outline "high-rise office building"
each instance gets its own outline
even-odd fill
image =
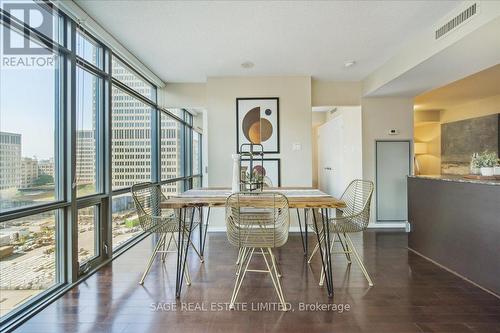
[[[76,177],[78,185],[87,184],[91,184],[95,183],[96,167],[96,144],[94,135],[95,131],[93,130],[78,130],[77,134],[76,161],[77,168],[76,169]]]
[[[151,180],[151,145],[151,117],[154,111],[151,107],[117,88],[113,88],[112,107],[112,134],[113,138],[112,153],[113,164],[112,168],[113,184],[115,188],[131,186],[135,183]],[[177,178],[179,165],[178,160],[178,154],[180,135],[177,122],[172,119],[161,116],[161,149],[162,153],[161,166],[162,179]],[[151,87],[124,66],[117,62],[113,64],[113,76],[121,82],[142,94],[146,96],[151,93]],[[176,183],[163,187],[169,192],[175,192],[177,188]]]
[[[21,161],[20,178],[19,188],[28,188],[33,186],[39,175],[38,170],[38,162],[36,158],[22,157]]]
[[[55,175],[55,169],[54,158],[48,158],[50,159],[43,160],[39,160],[38,163],[38,171],[39,175],[48,175],[53,177],[54,179]]]
[[[21,173],[21,134],[2,132],[0,132],[0,190],[19,186]]]

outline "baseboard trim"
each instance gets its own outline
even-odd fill
[[[368,226],[369,229],[374,228],[397,228],[406,229],[407,223],[408,222],[372,222],[374,223],[369,223]]]
[[[455,275],[460,278],[477,287],[497,298],[500,299],[500,295],[497,294],[491,290],[488,289],[478,284],[463,276],[457,272],[446,267],[437,262],[430,258],[413,249],[409,247],[407,247],[410,251],[423,258],[431,262],[441,268]]]

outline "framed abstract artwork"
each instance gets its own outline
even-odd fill
[[[236,98],[237,145],[237,152],[240,153],[240,146],[245,143],[262,144],[265,153],[279,153],[279,97],[273,97],[271,98]]]
[[[264,187],[281,187],[280,159],[276,158],[271,158],[267,159],[263,159],[262,164],[260,160],[253,160],[253,174],[263,177],[263,181]],[[242,159],[241,162],[241,178],[244,179],[248,177],[250,165],[250,160]]]

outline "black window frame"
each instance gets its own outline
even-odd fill
[[[56,191],[57,201],[36,205],[0,213],[0,224],[12,220],[51,211],[55,211],[57,233],[56,247],[58,252],[56,270],[58,283],[17,307],[0,319],[2,328],[9,330],[19,326],[24,321],[59,297],[70,288],[95,272],[98,268],[126,251],[148,235],[142,232],[114,250],[112,243],[112,201],[114,196],[130,192],[130,187],[112,190],[112,153],[111,149],[112,131],[112,87],[116,86],[152,107],[151,128],[151,180],[154,186],[176,183],[182,191],[190,189],[194,178],[202,179],[201,165],[199,174],[193,175],[191,158],[188,154],[187,143],[191,144],[193,127],[193,116],[186,110],[179,116],[157,104],[158,87],[100,40],[66,14],[60,11],[50,1],[39,1],[35,3],[51,10],[59,17],[61,30],[57,38],[53,40],[9,15],[6,11],[0,8],[0,25],[15,29],[22,34],[38,41],[58,54],[61,62],[60,78],[57,84],[57,90],[60,94],[57,102],[56,129],[58,143],[54,158],[56,174],[59,179]],[[78,197],[74,183],[76,172],[76,73],[77,67],[90,72],[102,79],[100,100],[102,107],[98,116],[98,142],[96,171],[98,192],[87,196]],[[161,155],[160,144],[160,116],[162,112],[181,124],[183,134],[181,142],[182,150],[183,173],[181,177],[162,180],[160,162]],[[98,242],[96,250],[99,254],[81,265],[78,261],[78,209],[91,206],[98,206]],[[113,56],[153,87],[153,96],[148,98],[124,84],[112,76],[112,60]],[[102,66],[97,66],[76,54],[76,36],[77,30],[102,50]],[[200,136],[199,160],[201,164],[201,146],[202,136]]]

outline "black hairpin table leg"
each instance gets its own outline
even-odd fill
[[[313,211],[313,220],[318,242],[323,271],[327,288],[327,292],[329,297],[333,297],[333,282],[332,278],[333,276],[331,263],[331,255],[329,247],[330,242],[329,241],[330,237],[327,238],[328,233],[329,229],[328,222],[328,214],[325,219],[324,214],[321,214],[322,220],[321,222],[323,226],[321,233],[318,227],[318,222],[315,215]],[[322,245],[326,249],[323,251]],[[323,245],[321,240],[323,239]]]

